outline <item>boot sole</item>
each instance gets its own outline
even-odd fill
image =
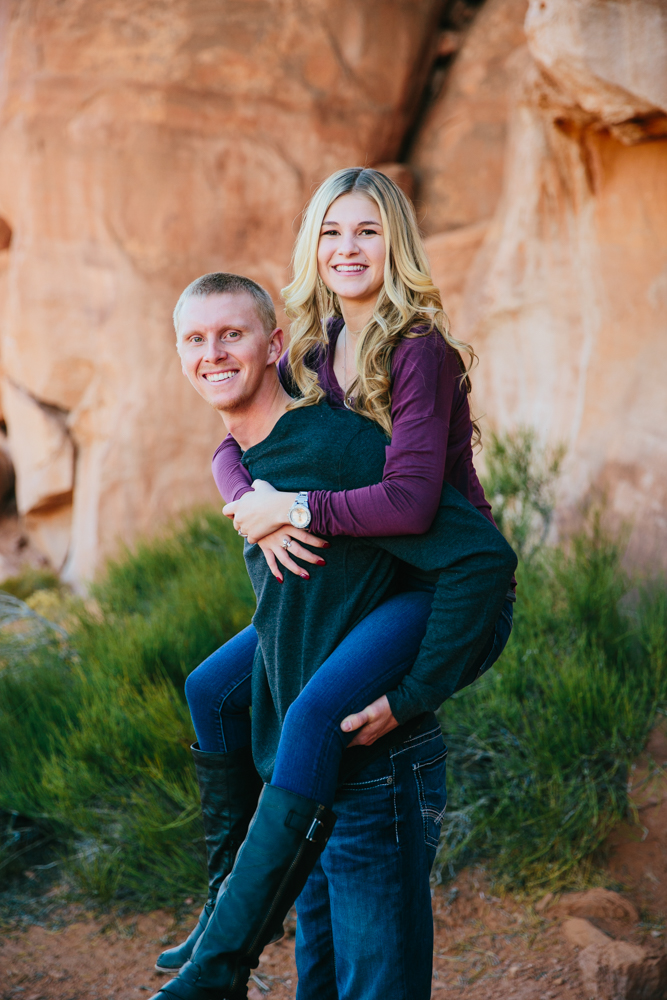
[[[156,971],[160,973],[165,975],[170,974],[176,976],[180,971],[181,967],[177,968],[170,968],[162,967],[156,963],[154,967]]]

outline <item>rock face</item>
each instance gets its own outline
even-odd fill
[[[0,270],[3,407],[18,477],[18,505],[45,552],[70,581],[91,577],[102,556],[140,532],[149,532],[174,512],[198,502],[217,500],[208,465],[224,430],[218,417],[199,400],[179,372],[169,314],[186,283],[209,270],[234,270],[256,278],[275,295],[285,282],[296,220],[315,183],[339,166],[395,160],[430,65],[439,3],[434,0],[345,0],[217,2],[190,0],[39,3],[35,0],[9,0],[0,8],[0,137]]]
[[[667,439],[661,431],[667,417],[665,317],[667,302],[667,67],[667,8],[657,0],[636,0],[632,3],[589,0],[530,0],[526,22],[527,51],[517,48],[504,65],[511,78],[502,194],[470,266],[458,267],[464,232],[430,236],[436,274],[444,286],[453,273],[458,299],[454,299],[455,334],[474,344],[482,360],[474,381],[477,408],[497,430],[531,424],[544,441],[567,446],[559,513],[561,527],[576,522],[581,502],[591,494],[604,497],[612,517],[633,523],[629,552],[634,562],[667,562]],[[483,223],[469,212],[459,219],[431,205],[426,198],[425,217],[442,221],[443,228]],[[426,191],[447,209],[449,201],[432,186]],[[490,165],[498,161],[496,148],[480,151]],[[439,147],[442,163],[447,161],[448,149],[444,134]],[[507,41],[498,39],[498,53],[507,53]],[[508,13],[516,8],[508,1],[502,6]],[[437,162],[438,150],[430,149],[431,161]],[[485,173],[478,163],[472,176]],[[465,101],[459,112],[466,121]]]
[[[659,0],[487,0],[463,38],[438,98],[422,119],[419,104],[435,58],[451,58],[462,37],[437,32],[440,0],[247,0],[135,0],[62,0],[56,5],[29,0],[0,3],[0,337],[3,412],[17,475],[17,498],[32,537],[69,580],[85,580],[117,542],[154,529],[175,511],[216,498],[208,460],[224,429],[180,375],[169,317],[184,284],[208,270],[227,269],[249,274],[276,294],[285,281],[297,218],[315,183],[336,167],[381,162],[416,197],[434,267],[456,335],[473,343],[482,359],[474,378],[475,408],[495,430],[532,424],[544,442],[568,446],[559,511],[560,526],[575,523],[582,499],[603,494],[613,516],[634,522],[629,551],[635,561],[667,563],[667,420],[665,316],[667,297],[667,6]]]
[[[424,121],[411,160],[420,180],[419,201],[423,206],[423,226],[428,235],[483,222],[493,215],[501,194],[505,151],[514,77],[513,67],[518,51],[525,46],[524,22],[528,0],[487,0],[465,37],[464,44],[455,60],[441,95]]]

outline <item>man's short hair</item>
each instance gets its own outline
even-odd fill
[[[222,272],[213,272],[200,277],[187,286],[180,296],[173,313],[174,329],[178,333],[180,314],[187,300],[193,296],[204,297],[217,294],[232,293],[245,293],[251,296],[254,302],[257,313],[267,334],[272,332],[277,326],[275,309],[269,293],[261,286],[253,280],[241,275]]]

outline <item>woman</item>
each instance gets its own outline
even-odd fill
[[[316,404],[326,392],[331,405],[345,406],[369,417],[393,435],[381,484],[339,494],[321,491],[296,507],[303,518],[309,501],[314,530],[329,534],[376,535],[419,533],[428,529],[438,505],[444,481],[453,484],[490,518],[490,511],[472,466],[472,428],[467,401],[468,382],[455,343],[447,334],[438,294],[431,282],[411,206],[391,181],[372,170],[341,171],[322,186],[309,206],[295,252],[295,279],[286,292],[287,307],[294,319],[288,365],[282,364],[283,381],[293,383],[301,394],[293,406]],[[188,678],[186,689],[199,741],[198,767],[204,811],[214,829],[217,798],[218,836],[206,837],[226,859],[212,874],[212,890],[223,880],[257,789],[244,781],[249,731],[250,676],[256,638],[251,627],[212,656]],[[368,628],[377,614],[378,627],[395,631],[397,655],[393,688],[364,711],[336,721],[347,734],[367,724],[353,742],[368,743],[411,716],[400,681],[418,649],[429,615],[432,581],[421,581],[394,598],[390,615],[384,606],[368,614],[359,633],[368,676],[374,672],[367,645]],[[312,730],[317,729],[311,685],[328,671],[325,663],[292,707],[282,736],[271,784],[331,807],[341,758],[327,749],[313,785],[313,768],[298,769],[299,762],[313,761]],[[275,577],[283,579],[277,563],[302,576],[305,570],[292,560],[288,551],[307,562],[324,561],[296,540],[318,545],[313,537],[286,525],[298,495],[274,491],[261,483],[255,493],[229,509],[241,532],[257,538]],[[234,496],[249,486],[238,450],[228,439],[215,455],[214,470],[224,495]],[[205,910],[198,929],[184,945],[161,957],[157,967],[169,972],[186,960],[209,914]],[[507,605],[492,658],[497,658],[511,627],[511,604]],[[214,756],[239,767],[208,768]],[[355,629],[345,638],[348,654],[355,644]],[[383,648],[381,668],[386,679],[387,648]],[[230,818],[231,799],[239,803],[237,815]],[[228,836],[220,836],[224,814]],[[310,733],[310,741],[299,740],[302,733]]]

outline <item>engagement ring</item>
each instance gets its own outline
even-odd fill
[[[282,547],[287,550],[290,546],[291,545],[293,540],[288,537],[284,537],[282,543]]]

